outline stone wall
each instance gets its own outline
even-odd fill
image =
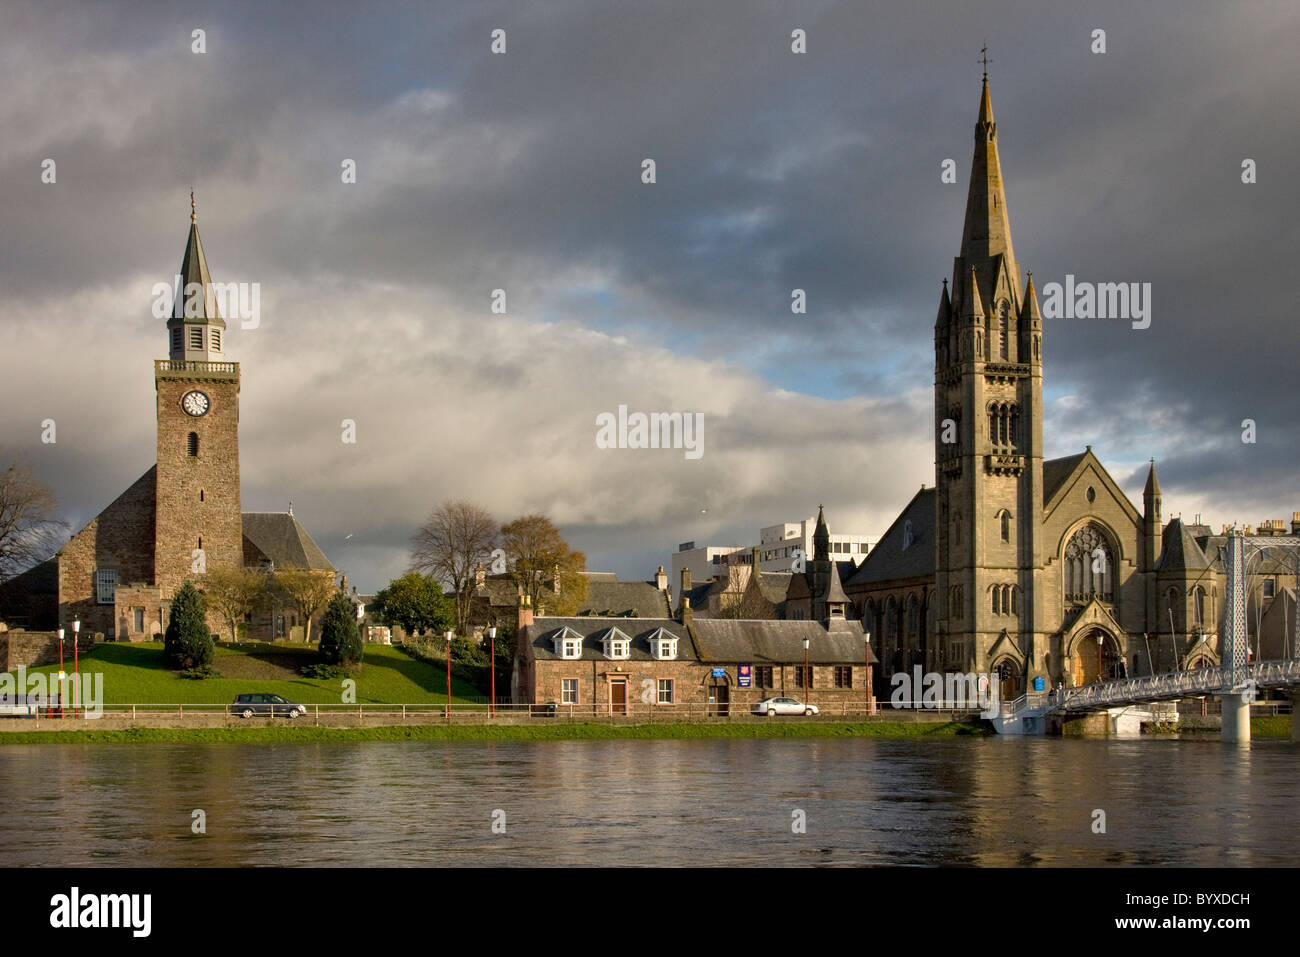
[[[29,632],[21,630],[0,631],[0,661],[5,671],[13,671],[20,667],[30,668],[59,662],[59,642],[57,632]],[[93,648],[95,641],[94,634],[86,631],[84,627],[77,642],[77,653],[82,656]],[[64,659],[70,663],[73,655],[73,635],[68,631],[64,643]]]

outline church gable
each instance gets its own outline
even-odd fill
[[[1142,516],[1093,453],[1090,445],[1085,452],[1076,456],[1044,462],[1044,525],[1062,517],[1058,514],[1064,506],[1071,518],[1091,514],[1098,515],[1114,527],[1115,531],[1121,535],[1123,526],[1130,525],[1134,529],[1141,529]],[[1073,466],[1067,473],[1058,465],[1073,461]],[[1049,485],[1049,465],[1053,466],[1050,477],[1053,485]]]

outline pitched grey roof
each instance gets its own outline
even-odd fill
[[[666,593],[659,590],[653,582],[631,582],[606,579],[602,577],[588,581],[587,595],[578,611],[579,614],[631,617],[646,619],[665,618],[671,615]]]
[[[1162,538],[1163,548],[1157,564],[1157,571],[1205,570],[1211,567],[1202,550],[1193,537],[1191,532],[1179,518],[1173,518],[1166,526]]]
[[[934,488],[923,488],[917,493],[867,556],[847,584],[854,586],[901,579],[931,576],[935,573],[936,548],[935,531],[935,514],[936,500]],[[904,549],[905,528],[911,522],[911,543]]]
[[[580,616],[576,617],[550,617],[536,618],[529,633],[535,658],[539,660],[561,660],[554,650],[554,637],[566,628],[583,638],[582,661],[611,661],[604,654],[602,640],[611,628],[617,628],[630,638],[629,661],[652,661],[649,639],[661,629],[679,639],[678,660],[696,658],[695,650],[689,634],[682,624],[670,618],[637,619]]]
[[[1055,459],[1044,459],[1043,464],[1043,498],[1044,504],[1050,500],[1075,470],[1083,458],[1089,454],[1086,450],[1080,453]]]
[[[789,572],[760,572],[759,579],[759,589],[764,598],[775,605],[780,605],[785,600],[793,574]]]
[[[277,568],[296,568],[335,571],[334,567],[294,516],[287,513],[246,512],[242,514],[245,566],[255,567],[268,559]]]
[[[833,619],[826,628],[821,623],[807,620],[764,620],[696,619],[692,625],[695,648],[701,661],[709,662],[749,662],[802,663],[804,655],[803,640],[809,639],[808,661],[812,664],[856,664],[864,661],[868,650],[860,622]],[[870,660],[876,661],[873,652]]]

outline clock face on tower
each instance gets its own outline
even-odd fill
[[[207,395],[200,391],[195,390],[186,393],[181,400],[182,409],[189,415],[197,417],[206,414],[210,406],[210,401]]]

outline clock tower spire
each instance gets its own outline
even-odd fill
[[[238,435],[239,363],[228,361],[224,352],[226,324],[220,316],[204,250],[197,228],[197,214],[191,192],[191,220],[172,317],[168,318],[169,358],[154,361],[157,402],[157,433],[154,582],[167,600],[187,578],[200,586],[208,570],[243,567],[243,552]]]

